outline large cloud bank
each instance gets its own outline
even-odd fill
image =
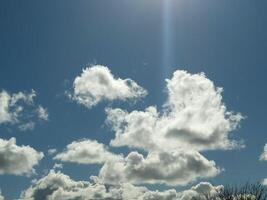
[[[102,101],[124,100],[137,99],[143,97],[148,93],[134,81],[130,79],[115,78],[111,72],[107,67],[99,65],[85,68],[80,76],[76,77],[73,84],[73,93],[69,96],[78,103],[90,108]]]
[[[5,140],[0,138],[0,174],[5,174],[24,175],[28,175],[34,173],[34,166],[37,165],[44,155],[40,152],[37,152],[36,150],[29,146],[20,146],[16,145],[16,139],[14,138],[9,139],[11,140]]]
[[[216,196],[218,192],[222,190],[223,186],[214,186],[209,183],[203,182],[195,186],[188,190],[179,193],[174,190],[167,190],[162,192],[158,191],[150,191],[145,187],[135,186],[129,183],[122,184],[116,185],[109,185],[102,182],[96,177],[91,177],[91,181],[74,181],[68,176],[60,172],[56,172],[52,170],[48,175],[35,182],[35,183],[21,194],[21,200],[37,200],[41,199],[58,200],[64,199],[65,200],[107,200],[189,200],[194,198],[201,200],[206,200],[205,196]]]
[[[48,114],[47,109],[46,109],[40,105],[35,104],[36,93],[33,89],[31,92],[26,92],[10,93],[4,90],[3,90],[1,91],[0,92],[0,125],[6,124],[6,125],[10,124],[15,125],[17,125],[19,129],[23,131],[31,129],[33,129],[35,125],[35,121],[38,120],[44,120],[44,121],[48,120]]]

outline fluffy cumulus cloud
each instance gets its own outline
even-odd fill
[[[143,150],[147,153],[147,157],[135,152],[130,153],[127,157],[120,162],[115,162],[116,168],[112,162],[106,162],[100,172],[100,177],[109,180],[113,180],[120,179],[143,183],[163,183],[171,185],[184,185],[196,180],[198,178],[205,178],[217,175],[221,171],[216,166],[214,162],[206,159],[200,152],[205,150],[226,149],[230,149],[241,147],[242,143],[231,139],[230,133],[237,128],[243,117],[238,113],[236,114],[227,110],[225,105],[222,100],[222,88],[215,87],[214,83],[206,77],[203,73],[197,74],[191,74],[185,71],[178,70],[174,72],[172,79],[166,79],[167,84],[168,100],[164,103],[163,108],[160,112],[155,106],[151,106],[142,111],[135,110],[131,112],[117,108],[106,108],[107,123],[115,133],[115,138],[109,143],[113,146],[117,147],[126,146],[131,148]],[[114,175],[109,176],[112,169]]]
[[[137,152],[131,152],[126,158],[118,160],[110,160],[106,162],[100,171],[99,177],[106,183],[112,184],[125,183],[129,182],[137,184],[144,183],[151,184],[158,183],[162,183],[168,185],[185,185],[199,178],[205,178],[212,177],[218,174],[220,170],[216,168],[214,161],[210,161],[197,152],[195,151],[175,151],[171,152],[155,152],[149,153],[146,158],[141,154]]]
[[[73,162],[81,164],[103,164],[99,174],[100,179],[104,182],[110,184],[131,183],[138,184],[145,183],[149,184],[160,183],[168,185],[185,185],[190,182],[194,181],[199,178],[208,178],[216,175],[221,171],[216,166],[215,162],[208,160],[198,152],[193,150],[193,151],[180,149],[181,150],[165,151],[155,151],[149,152],[147,156],[145,157],[141,154],[135,151],[129,153],[128,156],[118,155],[110,152],[105,145],[93,140],[87,140],[75,141],[68,145],[63,152],[57,154],[54,159],[63,161],[64,162]]]
[[[137,99],[143,97],[147,94],[146,90],[139,86],[137,83],[130,79],[115,78],[111,72],[107,67],[99,65],[85,68],[80,76],[76,77],[73,84],[73,94],[70,95],[71,98],[77,102],[89,108],[95,105],[104,100],[110,101],[117,100],[122,100]]]
[[[112,153],[108,151],[107,147],[103,144],[99,143],[98,142],[94,140],[85,139],[80,141],[75,141],[68,145],[67,145],[66,149],[62,152],[57,154],[54,158],[54,159],[63,161],[68,162],[74,162],[82,164],[101,164],[109,160],[115,160],[121,157]]]
[[[260,160],[265,161],[267,161],[267,144],[265,144],[264,149],[261,155],[260,156]]]
[[[164,108],[160,113],[155,106],[148,107],[145,111],[136,111],[129,112],[119,109],[107,109],[107,121],[116,133],[116,137],[111,141],[111,145],[116,146],[128,146],[138,148],[142,148],[146,150],[165,149],[174,149],[178,147],[186,148],[189,144],[191,148],[198,150],[219,149],[229,149],[237,147],[242,144],[229,138],[230,132],[236,129],[243,118],[241,114],[236,114],[227,110],[225,105],[222,101],[222,89],[214,86],[213,82],[206,78],[203,73],[193,75],[183,71],[177,70],[173,75],[172,79],[167,79],[167,83],[168,99],[164,105]]]
[[[225,104],[222,101],[222,88],[215,87],[214,83],[206,77],[204,73],[196,74],[190,74],[185,71],[175,71],[171,80],[167,80],[167,85],[169,98],[166,104],[169,111],[167,115],[171,121],[167,120],[166,122],[170,122],[170,126],[166,130],[166,135],[173,138],[176,138],[180,141],[192,144],[200,149],[205,149],[232,148],[236,146],[236,141],[229,140],[229,133],[236,129],[243,117],[241,114],[235,114],[231,111],[227,111]]]
[[[49,174],[37,181],[31,186],[23,192],[22,191],[21,198],[23,200],[37,200],[42,199],[57,200],[61,199],[70,200],[96,200],[94,199],[103,200],[190,200],[194,198],[202,200],[206,200],[205,196],[216,196],[223,186],[213,186],[208,183],[201,183],[195,186],[190,189],[183,192],[177,193],[174,189],[163,191],[150,191],[145,187],[135,186],[129,183],[122,184],[118,185],[111,185],[105,184],[98,179],[98,177],[91,177],[91,181],[74,181],[68,176],[60,172],[56,172],[52,170]]]
[[[43,120],[47,120],[48,118],[48,114],[47,110],[40,105],[36,105],[35,101],[36,93],[33,89],[31,92],[22,92],[14,93],[12,94],[4,90],[3,90],[1,91],[0,92],[0,125],[7,124],[18,125],[18,128],[23,131],[30,130],[34,129],[36,119]]]
[[[126,185],[121,187],[114,187],[107,185],[101,184],[103,183],[98,182],[97,178],[92,178],[92,182],[86,181],[74,181],[68,176],[60,172],[50,171],[50,173],[46,176],[35,182],[36,183],[26,190],[21,194],[21,200],[33,200],[42,199],[57,200],[62,199],[69,200],[73,199],[82,200],[86,200],[97,199],[101,200],[108,199],[113,200],[111,199],[117,200],[122,199],[124,195],[130,197],[126,199],[132,199],[138,195],[142,194],[146,190],[142,188],[138,189],[133,186],[131,187]]]
[[[8,139],[10,140],[5,140],[0,138],[0,174],[4,174],[25,175],[29,175],[33,173],[34,173],[34,166],[38,164],[39,162],[43,157],[43,153],[37,151],[29,146],[18,146],[16,143],[16,139],[14,138]]]

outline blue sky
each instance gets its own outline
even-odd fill
[[[202,154],[225,170],[213,178],[203,179],[214,184],[236,184],[248,181],[258,181],[267,177],[267,162],[260,162],[259,157],[267,140],[265,129],[266,124],[267,98],[265,87],[267,83],[266,72],[267,28],[266,2],[260,1],[234,1],[226,0],[222,1],[206,0],[202,1],[180,0],[167,2],[172,5],[165,9],[166,4],[164,0],[101,1],[97,0],[59,1],[6,1],[0,2],[0,88],[12,93],[23,91],[30,92],[32,88],[37,92],[36,103],[48,109],[49,120],[36,123],[34,130],[22,131],[13,125],[0,124],[0,138],[4,139],[17,138],[17,145],[29,145],[35,149],[44,152],[45,156],[35,168],[38,174],[30,177],[4,174],[0,175],[0,187],[6,199],[18,198],[21,191],[29,187],[32,179],[40,177],[53,167],[55,162],[47,153],[48,148],[55,148],[62,151],[70,142],[84,138],[94,139],[107,145],[115,135],[105,124],[106,115],[104,111],[107,106],[122,108],[131,111],[136,109],[142,110],[151,105],[161,106],[166,100],[167,96],[165,78],[171,78],[174,70],[185,70],[192,74],[203,72],[216,86],[223,87],[223,99],[228,109],[242,113],[245,117],[238,129],[233,131],[234,138],[244,140],[246,147],[241,149],[222,151],[224,150],[206,151]],[[128,103],[127,101],[101,102],[90,109],[78,104],[66,97],[65,92],[71,90],[74,79],[81,74],[84,67],[95,64],[107,66],[115,77],[130,78],[148,91],[148,95],[135,103]],[[83,180],[98,174],[99,165],[79,165],[72,163],[64,163],[63,172],[75,180]],[[113,152],[128,153],[128,148],[110,148]],[[147,187],[162,189],[167,187],[158,184]],[[180,185],[176,187],[177,191],[181,189]],[[186,187],[191,187],[195,182]]]

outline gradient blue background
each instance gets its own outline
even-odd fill
[[[241,128],[233,133],[235,138],[244,139],[247,148],[233,151],[216,151],[204,152],[208,159],[214,159],[218,165],[226,170],[220,175],[208,181],[217,184],[236,184],[247,181],[257,181],[267,177],[267,163],[257,161],[264,145],[267,141],[266,132],[267,95],[266,90],[267,81],[266,77],[267,67],[266,53],[267,49],[267,1],[231,0],[173,0],[167,14],[164,10],[164,0],[50,0],[46,1],[32,0],[0,0],[0,88],[13,92],[35,89],[38,93],[37,102],[48,108],[50,115],[49,122],[38,125],[34,131],[22,133],[15,130],[7,131],[6,127],[0,125],[0,138],[16,137],[18,144],[28,144],[40,151],[47,152],[48,147],[61,150],[69,143],[80,138],[91,138],[107,144],[114,135],[103,125],[105,120],[104,107],[108,105],[103,103],[90,110],[69,101],[64,95],[64,91],[70,88],[74,79],[87,64],[106,64],[117,77],[131,78],[148,90],[149,94],[144,100],[134,105],[118,102],[111,105],[129,109],[142,109],[149,105],[161,106],[166,98],[165,88],[165,78],[170,78],[173,71],[177,69],[184,69],[192,73],[203,72],[218,86],[224,87],[224,101],[230,110],[238,111],[248,117],[241,123]],[[54,162],[47,155],[37,168],[38,175],[31,178],[7,175],[0,175],[0,188],[7,199],[17,198],[22,190],[28,187],[32,178],[37,178],[51,168]],[[65,164],[62,171],[76,180],[87,180],[90,175],[97,174],[99,166]],[[111,149],[127,153],[127,149]],[[154,186],[150,188],[161,189],[165,186]]]

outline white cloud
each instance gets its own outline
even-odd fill
[[[32,89],[30,93],[21,92],[15,93],[12,95],[11,104],[11,105],[15,105],[18,102],[22,100],[23,101],[27,103],[27,104],[31,104],[34,103],[34,99],[36,96],[36,92],[33,90]]]
[[[39,110],[38,113],[37,117],[35,111],[37,106],[36,106],[35,102],[36,92],[32,89],[31,92],[22,92],[14,93],[12,94],[4,90],[3,89],[0,93],[0,125],[3,124],[8,125],[6,124],[17,125],[20,130],[23,131],[30,130],[34,129],[35,124],[34,120],[37,118],[44,120],[44,116],[40,116]],[[46,111],[43,107],[39,105],[38,109],[42,108]]]
[[[213,197],[217,197],[218,194],[222,191],[224,187],[221,185],[217,186],[213,186],[213,185],[207,182],[202,182],[195,186],[194,186],[190,189],[182,192],[180,196],[180,200],[191,200],[195,199],[200,200],[207,200],[207,196],[208,198],[209,199],[213,199]],[[214,198],[218,200],[220,199],[218,198]]]
[[[157,183],[169,185],[185,185],[194,181],[199,178],[208,178],[216,175],[221,171],[217,169],[214,161],[209,161],[196,151],[174,151],[172,152],[154,152],[150,153],[145,157],[137,152],[131,152],[125,159],[115,160],[110,160],[106,162],[100,171],[99,176],[102,181],[109,184],[117,184],[122,182],[125,183],[130,182],[136,184],[146,183],[147,184],[153,184]]]
[[[54,159],[66,162],[73,162],[81,164],[104,164],[99,173],[99,176],[103,182],[110,184],[126,183],[129,182],[138,184],[143,183],[147,183],[151,184],[158,183],[163,183],[167,185],[185,185],[199,178],[208,178],[216,175],[221,171],[215,165],[214,161],[209,161],[198,152],[194,151],[173,150],[172,152],[155,151],[151,152],[145,157],[137,152],[131,152],[125,159],[122,155],[118,155],[110,152],[105,145],[92,140],[75,141],[68,145],[64,151],[56,155]]]
[[[24,124],[19,125],[18,128],[22,131],[33,130],[35,127],[35,123],[31,121],[29,122],[28,122]]]
[[[33,167],[39,163],[39,162],[43,157],[43,153],[39,152],[36,151],[36,150],[29,146],[20,146],[16,145],[16,139],[14,138],[9,139],[11,140],[5,140],[0,138],[0,174],[4,174],[25,175],[29,175],[35,172]]]
[[[55,159],[67,162],[74,162],[82,164],[101,164],[107,161],[108,160],[113,159],[111,160],[121,157],[118,155],[116,155],[108,151],[107,147],[103,144],[97,142],[97,141],[86,139],[85,139],[81,141],[75,141],[68,145],[67,145],[66,149],[62,152],[57,154],[54,158]]]
[[[112,127],[117,136],[111,141],[111,145],[116,146],[126,146],[144,149],[148,151],[159,149],[174,149],[178,147],[186,148],[189,146],[195,150],[222,149],[230,149],[241,146],[239,142],[229,139],[229,133],[238,127],[240,121],[243,118],[241,114],[233,114],[233,112],[227,111],[221,96],[222,89],[214,86],[213,82],[206,78],[203,73],[193,75],[183,71],[177,70],[173,75],[172,79],[167,80],[168,98],[161,113],[157,111],[157,108],[153,106],[148,107],[145,111],[136,111],[129,112],[119,109],[107,109],[107,123]]]
[[[267,144],[265,144],[262,154],[260,156],[260,160],[263,161],[267,161]],[[267,178],[265,178],[262,182],[262,184],[267,186]]]
[[[107,67],[99,65],[96,65],[91,67],[85,68],[80,76],[76,77],[73,84],[73,90],[74,88],[73,94],[70,95],[72,99],[81,104],[89,108],[93,107],[100,102],[107,100],[107,101],[120,100],[137,99],[146,96],[147,92],[141,87],[137,83],[130,79],[125,79],[115,78]]]
[[[194,197],[201,200],[206,200],[205,195],[216,196],[220,190],[221,190],[222,186],[213,186],[208,183],[201,183],[194,187],[189,190],[183,192],[177,193],[174,189],[163,191],[150,191],[145,187],[135,186],[129,183],[117,185],[108,185],[104,184],[96,177],[91,177],[91,181],[74,181],[68,176],[60,172],[56,172],[52,170],[48,175],[44,177],[37,181],[31,186],[21,194],[21,200],[35,200],[42,199],[57,200],[61,199],[68,200],[90,200],[94,199],[101,200],[190,200]]]
[[[94,199],[105,200],[103,199],[117,200],[122,199],[122,195],[128,195],[129,199],[135,199],[130,197],[141,194],[139,190],[132,186],[135,190],[123,191],[128,189],[123,187],[118,189],[98,182],[96,177],[92,180],[96,180],[91,183],[88,181],[74,181],[68,176],[60,172],[56,172],[52,170],[48,175],[40,179],[36,183],[21,194],[21,200],[33,200],[44,199],[57,200],[61,199],[68,200],[74,199],[79,200],[89,200]],[[142,191],[146,189],[140,188],[141,192]]]
[[[4,200],[4,198],[1,193],[1,189],[0,191],[0,200]]]
[[[106,109],[107,115],[107,122],[115,132],[116,136],[110,143],[113,146],[127,146],[136,148],[140,148],[144,149],[148,151],[151,150],[160,149],[161,147],[166,148],[166,145],[162,145],[159,143],[163,142],[162,138],[155,129],[157,124],[158,119],[158,115],[157,111],[155,107],[150,107],[143,111],[134,111],[130,113],[126,111],[119,109]]]
[[[136,183],[164,183],[168,185],[184,185],[200,178],[204,178],[216,176],[220,171],[216,166],[214,161],[209,161],[198,152],[207,150],[230,149],[242,147],[242,143],[231,139],[228,135],[238,127],[240,122],[243,118],[241,114],[235,114],[231,111],[227,111],[226,107],[222,100],[222,88],[216,88],[213,82],[207,78],[203,73],[197,74],[191,74],[185,71],[176,70],[171,79],[167,79],[167,84],[168,100],[163,104],[163,108],[160,112],[155,106],[151,106],[142,111],[135,110],[130,112],[117,108],[106,108],[107,123],[115,133],[115,138],[111,140],[110,145],[117,147],[125,146],[139,150],[145,150],[148,155],[146,158],[141,154],[133,152],[129,154],[127,158],[115,163],[110,162],[106,162],[100,172],[100,177],[109,182],[110,180],[129,181]]]
[[[75,141],[67,146],[65,150],[54,157],[55,159],[67,162],[74,162],[82,164],[103,164],[98,177],[104,182],[110,184],[126,183],[145,184],[185,185],[202,178],[208,178],[216,176],[221,170],[216,166],[215,162],[207,159],[200,152],[205,150],[218,149],[231,149],[239,146],[238,142],[230,139],[229,134],[238,127],[240,120],[242,120],[242,115],[227,111],[226,107],[222,101],[221,91],[223,90],[214,86],[213,82],[206,78],[203,73],[193,75],[186,72],[177,70],[173,75],[172,79],[167,80],[168,99],[165,103],[160,113],[155,106],[151,106],[143,111],[139,111],[135,110],[130,112],[120,109],[114,109],[110,108],[106,109],[107,117],[107,122],[115,132],[115,138],[109,143],[113,146],[125,146],[139,150],[145,150],[146,156],[135,151],[129,153],[127,157],[109,152],[106,146],[95,141],[89,140]],[[91,80],[93,73],[97,80],[104,83],[113,82],[104,76],[109,72],[107,68],[100,66],[94,67],[85,69],[82,75],[74,80],[79,82],[82,79]],[[89,85],[94,85],[91,81]]]
[[[265,161],[267,161],[267,144],[265,144],[264,149],[261,155],[260,156],[260,160]]]
[[[49,117],[49,115],[47,109],[46,109],[40,105],[39,105],[36,111],[37,111],[37,116],[38,114],[39,119],[47,121]]]
[[[62,169],[63,168],[63,164],[61,163],[55,163],[53,167],[54,170],[58,169]]]
[[[10,114],[9,111],[9,104],[10,98],[9,94],[5,91],[2,91],[0,94],[0,124],[3,123],[10,122],[14,120],[15,116],[12,116],[11,112]]]
[[[170,122],[170,126],[166,129],[166,135],[191,144],[201,149],[210,149],[224,148],[226,149],[236,147],[236,141],[229,140],[228,136],[231,131],[235,130],[243,118],[241,114],[235,114],[231,111],[227,111],[225,104],[222,101],[222,88],[215,87],[213,82],[206,77],[204,73],[196,74],[190,74],[185,71],[176,70],[173,74],[172,79],[166,80],[169,97],[165,105],[168,109],[167,115],[170,119],[165,122]]]
[[[23,105],[20,104],[27,104],[29,105],[32,104],[36,95],[35,91],[33,90],[29,93],[17,92],[19,93],[10,94],[6,91],[4,90],[0,92],[0,124],[3,123],[14,123],[18,121],[18,117],[19,115],[23,110]]]
[[[267,186],[267,178],[265,178],[262,182],[263,185]]]
[[[202,178],[208,178],[216,176],[220,171],[215,162],[204,157],[200,152],[207,150],[231,149],[243,146],[237,141],[232,140],[229,134],[238,127],[240,122],[243,118],[241,114],[235,114],[227,109],[222,100],[222,89],[217,87],[202,73],[193,75],[186,72],[177,70],[171,79],[167,81],[168,98],[159,112],[155,106],[151,106],[143,111],[136,111],[129,112],[118,108],[114,109],[110,108],[106,109],[108,123],[115,133],[115,137],[109,144],[118,147],[125,146],[136,149],[125,156],[115,154],[109,151],[105,145],[93,140],[86,139],[81,141],[75,141],[68,145],[64,151],[55,155],[54,159],[66,162],[73,162],[83,164],[102,164],[97,181],[93,183],[85,181],[74,181],[64,174],[52,171],[45,177],[41,179],[21,195],[25,198],[34,199],[48,197],[52,199],[132,199],[140,200],[159,199],[188,200],[194,198],[204,200],[206,194],[215,195],[221,187],[215,187],[208,183],[202,183],[182,193],[178,193],[174,190],[160,192],[156,191],[150,191],[143,187],[134,186],[131,184],[156,184],[177,185],[186,185]],[[115,79],[108,69],[102,66],[95,66],[90,68],[86,68],[80,76],[76,78],[73,84],[74,88],[73,99],[89,108],[104,100],[126,99],[139,97],[147,93],[134,82],[126,84],[129,80]],[[134,85],[140,89],[131,89]],[[57,153],[55,150],[51,150],[51,154]],[[142,149],[142,154],[138,151]]]
[[[53,148],[49,149],[48,150],[48,155],[55,155],[53,154],[57,153],[57,149]]]

